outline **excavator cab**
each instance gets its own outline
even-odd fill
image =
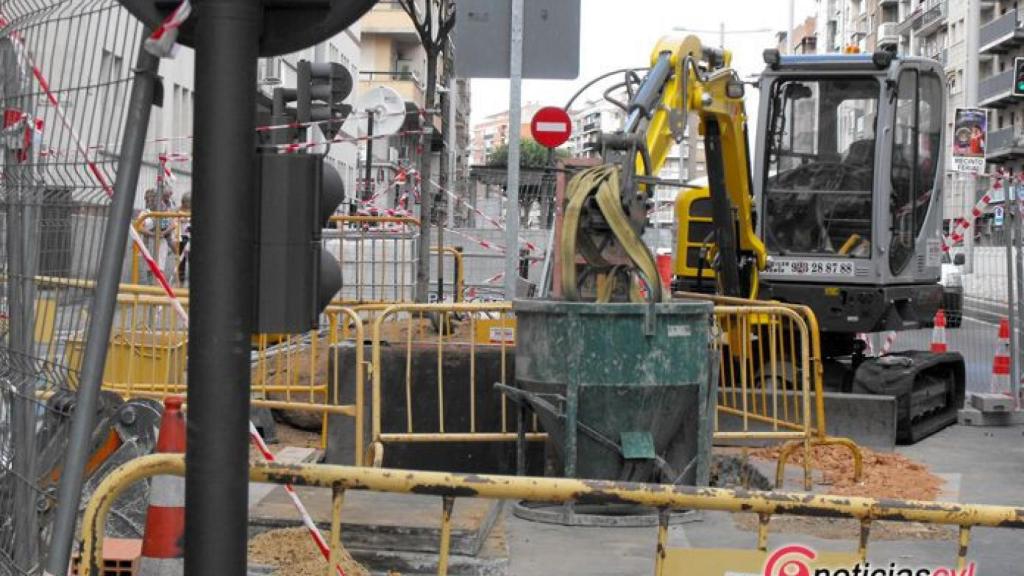
[[[760,229],[769,257],[767,267],[761,274],[762,297],[807,304],[816,311],[822,331],[835,346],[848,347],[856,333],[928,327],[942,301],[941,272],[941,242],[945,89],[942,66],[930,59],[898,58],[890,53],[780,56],[775,50],[766,52],[767,67],[760,79],[761,101],[753,175],[757,209],[762,219]]]

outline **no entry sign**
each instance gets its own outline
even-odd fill
[[[531,134],[538,143],[547,148],[555,148],[566,142],[571,134],[571,121],[569,116],[563,108],[553,107],[544,107],[536,112],[531,121]]]

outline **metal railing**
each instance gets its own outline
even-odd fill
[[[671,550],[667,547],[670,511],[691,510],[755,513],[759,517],[756,548],[766,552],[772,515],[856,519],[860,524],[857,552],[861,562],[866,562],[872,524],[876,521],[907,522],[958,526],[957,569],[964,569],[974,526],[1024,529],[1024,508],[996,506],[776,492],[743,491],[698,487],[550,478],[447,473],[306,464],[281,465],[270,463],[255,463],[250,466],[250,481],[332,488],[332,504],[329,563],[324,564],[325,573],[331,573],[341,554],[341,514],[346,490],[353,489],[399,494],[433,495],[442,498],[437,575],[447,575],[451,547],[452,511],[457,497],[505,499],[555,503],[574,502],[632,504],[657,508],[661,511],[656,536],[654,575],[663,576]],[[158,475],[185,475],[185,461],[182,455],[153,455],[137,458],[111,472],[97,487],[86,509],[82,525],[83,549],[82,576],[100,576],[106,519],[118,495],[135,482]]]
[[[191,217],[191,213],[184,211],[144,211],[133,222],[133,226],[143,238],[151,254],[161,267],[172,286],[182,286],[186,284],[187,274],[187,249],[183,239],[186,226]],[[147,268],[143,277],[140,254],[138,248],[132,244],[131,284],[154,283],[151,272]]]
[[[401,216],[357,216],[335,215],[330,218],[330,228],[325,229],[323,235],[323,249],[337,258],[341,265],[344,284],[338,297],[345,302],[361,303],[372,302],[400,302],[413,300],[415,292],[416,247],[419,235],[419,221],[414,218]]]
[[[420,85],[420,80],[418,76],[415,72],[407,70],[402,71],[396,70],[388,71],[360,71],[360,79],[368,81],[410,81]]]
[[[980,82],[978,93],[979,103],[984,106],[1010,98],[1013,79],[1013,69],[1002,72],[983,78]]]
[[[1000,47],[1005,43],[1017,37],[1024,36],[1024,26],[1018,16],[1018,10],[1013,9],[981,26],[979,34],[979,43],[982,52],[988,52]]]
[[[742,423],[742,430],[735,432],[720,431],[716,428],[713,439],[720,442],[773,439],[786,441],[779,454],[776,472],[776,488],[783,486],[785,465],[796,450],[803,450],[804,489],[811,490],[810,452],[814,446],[839,445],[850,451],[856,480],[862,476],[863,459],[860,449],[851,439],[827,435],[824,402],[824,379],[819,329],[816,317],[810,307],[776,302],[678,292],[673,296],[707,300],[715,302],[715,320],[722,337],[719,343],[721,358],[717,414],[738,417]]]
[[[356,419],[355,453],[360,456],[365,443],[362,438],[364,408],[363,386],[355,385],[356,396],[353,404],[340,404],[340,388],[342,381],[352,377],[357,384],[365,381],[367,367],[362,346],[354,346],[355,360],[350,373],[343,374],[340,368],[338,346],[345,341],[363,342],[365,337],[364,310],[331,304],[323,313],[321,326],[304,335],[261,334],[252,336],[252,406],[278,410],[292,410],[322,414],[321,434],[326,440],[328,414],[345,415]],[[187,325],[172,308],[170,299],[162,294],[162,289],[154,286],[121,284],[103,378],[103,388],[127,398],[138,397],[161,398],[187,393]],[[61,335],[70,372],[70,384],[75,387],[85,345],[84,334],[72,333]],[[90,288],[93,281],[51,277],[38,277],[39,285]],[[179,289],[177,298],[187,312],[189,304],[188,290]]]
[[[512,323],[511,304],[506,302],[482,304],[396,304],[377,311],[372,323],[372,370],[370,459],[376,466],[382,465],[384,445],[390,442],[513,442],[517,436],[509,422],[507,400],[502,394],[500,406],[492,406],[489,421],[501,423],[496,427],[484,429],[477,425],[477,352],[480,345],[474,335],[483,315],[497,316],[497,321]],[[720,370],[715,439],[720,442],[779,440],[785,442],[777,464],[776,485],[782,486],[785,466],[795,450],[803,450],[804,488],[811,490],[811,449],[820,445],[842,445],[851,452],[856,480],[862,475],[862,455],[852,440],[826,435],[820,343],[816,318],[808,307],[693,294],[684,296],[714,301],[715,318],[719,334]],[[445,378],[446,353],[458,347],[468,348],[469,361],[468,414],[461,418],[468,425],[455,431],[445,426],[445,415],[454,410],[446,399],[451,392]],[[403,402],[404,426],[385,431],[382,419],[386,399],[382,389],[386,373],[404,378],[404,397],[393,401]],[[436,384],[416,379],[413,354],[415,348],[436,350]],[[405,367],[396,373],[391,361],[386,369],[382,351],[386,344],[394,355],[396,344],[400,345]],[[501,382],[506,382],[509,342],[495,341],[500,351]],[[414,426],[416,410],[436,413],[436,421],[425,428]],[[739,431],[718,430],[718,423],[724,416],[740,421]],[[427,405],[415,392],[416,387],[433,386]],[[451,325],[453,319],[461,316],[462,325],[470,329],[459,334]],[[534,424],[527,439],[540,440],[546,436]]]
[[[368,453],[369,461],[378,466],[382,465],[384,445],[391,442],[516,442],[517,434],[510,422],[508,401],[503,394],[497,406],[478,406],[477,398],[482,386],[490,390],[494,381],[478,382],[478,351],[486,347],[499,350],[501,382],[508,381],[510,350],[514,344],[508,336],[509,327],[514,331],[510,302],[494,303],[424,304],[398,304],[387,307],[375,317],[372,324],[371,345],[372,386],[371,399],[371,443]],[[404,425],[400,431],[385,431],[382,420],[384,397],[383,391],[384,367],[382,347],[389,342],[392,350],[402,345],[404,388]],[[468,385],[464,391],[469,406],[464,429],[454,430],[446,426],[446,414],[452,410],[447,400],[452,393],[450,378],[446,382],[445,353],[455,348],[466,350],[468,354]],[[437,396],[436,405],[430,406],[415,398],[415,387],[426,383],[415,379],[413,354],[416,347],[436,350],[436,382],[432,384]],[[414,425],[417,410],[429,411],[437,416],[437,424],[429,429],[418,429]],[[497,337],[487,339],[494,344],[478,343],[477,331],[496,329]],[[486,420],[499,423],[495,428],[484,428],[482,410],[488,410]],[[535,430],[527,439],[538,440],[545,438]]]
[[[1016,153],[1020,154],[1024,153],[1024,128],[1017,126],[1012,126],[1003,129],[990,131],[988,137],[986,154],[987,158],[997,158],[1002,156]]]

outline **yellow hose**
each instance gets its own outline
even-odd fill
[[[628,274],[630,281],[630,299],[635,302],[645,301],[634,281],[636,276],[642,278],[647,286],[648,298],[655,302],[663,300],[663,292],[654,257],[648,248],[634,231],[627,215],[623,209],[619,175],[620,169],[617,165],[603,165],[584,170],[575,176],[567,186],[566,193],[568,201],[564,218],[560,247],[560,267],[563,299],[572,301],[579,300],[578,277],[576,262],[577,253],[581,254],[589,266],[608,275],[607,281],[597,295],[597,302],[608,302],[615,291],[615,283],[618,276],[624,272]],[[613,236],[627,256],[632,265],[624,267],[611,265],[602,255],[585,231],[580,229],[581,216],[587,200],[594,196],[600,212],[611,229]]]

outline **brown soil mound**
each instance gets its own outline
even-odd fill
[[[305,528],[288,528],[268,531],[260,534],[251,539],[248,546],[249,562],[273,566],[278,569],[273,573],[278,576],[323,576],[327,564]],[[369,572],[361,565],[351,558],[347,551],[342,549],[343,557],[340,564],[346,576],[369,576]]]
[[[812,467],[822,472],[823,491],[832,495],[934,501],[942,491],[943,480],[929,471],[927,467],[900,454],[877,452],[863,447],[863,476],[860,482],[854,482],[854,464],[849,450],[840,446],[819,446],[812,449]],[[815,518],[792,516],[778,516],[771,519],[770,532],[811,534],[828,539],[857,539],[859,532],[859,522],[855,520]],[[922,539],[946,539],[955,537],[955,528],[947,526],[914,523],[874,522],[871,529],[871,538],[879,540]],[[780,447],[751,450],[752,457],[777,461]],[[735,521],[744,530],[757,530],[757,518],[753,515],[739,515]],[[803,464],[803,451],[796,451],[790,459],[791,464]]]
[[[866,448],[860,448],[863,455],[863,476],[860,482],[854,482],[854,463],[850,451],[840,446],[817,446],[812,449],[812,467],[822,471],[823,480],[820,485],[827,486],[827,493],[837,495],[933,501],[940,494],[944,481],[930,472],[926,466],[897,453],[876,452]],[[773,447],[752,451],[751,456],[777,461],[779,447]],[[790,458],[791,464],[803,464],[803,452],[798,450]]]

